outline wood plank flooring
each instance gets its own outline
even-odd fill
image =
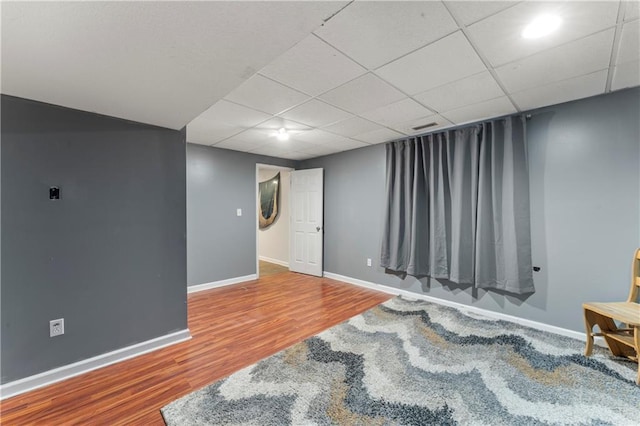
[[[159,409],[171,401],[228,375],[389,299],[391,296],[324,278],[318,278],[287,272],[249,282],[193,294],[188,297],[188,323],[193,339],[184,342],[2,401],[0,408],[0,423],[4,425],[25,425],[29,424],[52,425],[164,425]]]
[[[260,260],[259,265],[260,277],[266,277],[272,275],[288,272],[289,270],[288,268],[280,265]]]

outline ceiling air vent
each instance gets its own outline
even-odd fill
[[[411,128],[416,131],[425,129],[431,127],[436,126],[437,124],[436,122],[433,122],[419,126]]]

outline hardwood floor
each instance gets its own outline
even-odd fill
[[[184,342],[2,401],[0,408],[0,422],[4,425],[42,424],[47,425],[85,424],[98,425],[164,425],[159,409],[171,401],[228,375],[389,299],[391,296],[324,278],[318,278],[287,272],[249,282],[188,295],[188,322],[193,339]]]
[[[259,265],[260,277],[265,277],[282,273],[290,271],[288,268],[280,265],[260,260]]]

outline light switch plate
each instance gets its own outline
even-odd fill
[[[237,211],[237,215],[238,217],[242,216],[242,209],[238,208]]]

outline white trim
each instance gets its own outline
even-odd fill
[[[0,400],[14,396],[83,374],[103,367],[129,359],[175,344],[191,339],[189,330],[185,329],[126,347],[77,362],[4,384],[0,386]]]
[[[280,260],[271,258],[264,256],[259,256],[259,260],[279,265],[285,267],[289,268],[289,263],[285,261]]]
[[[212,282],[195,285],[187,286],[187,293],[193,293],[211,289],[235,284],[248,281],[257,280],[257,274],[252,274],[243,276]]]
[[[399,295],[414,299],[419,299],[459,309],[464,311],[481,315],[493,319],[505,320],[539,330],[553,333],[583,341],[586,341],[586,334],[564,328],[522,318],[460,303],[451,301],[392,287],[374,283],[325,271],[324,276],[328,278],[394,295]],[[606,344],[603,338],[595,337],[595,343],[606,348]]]

